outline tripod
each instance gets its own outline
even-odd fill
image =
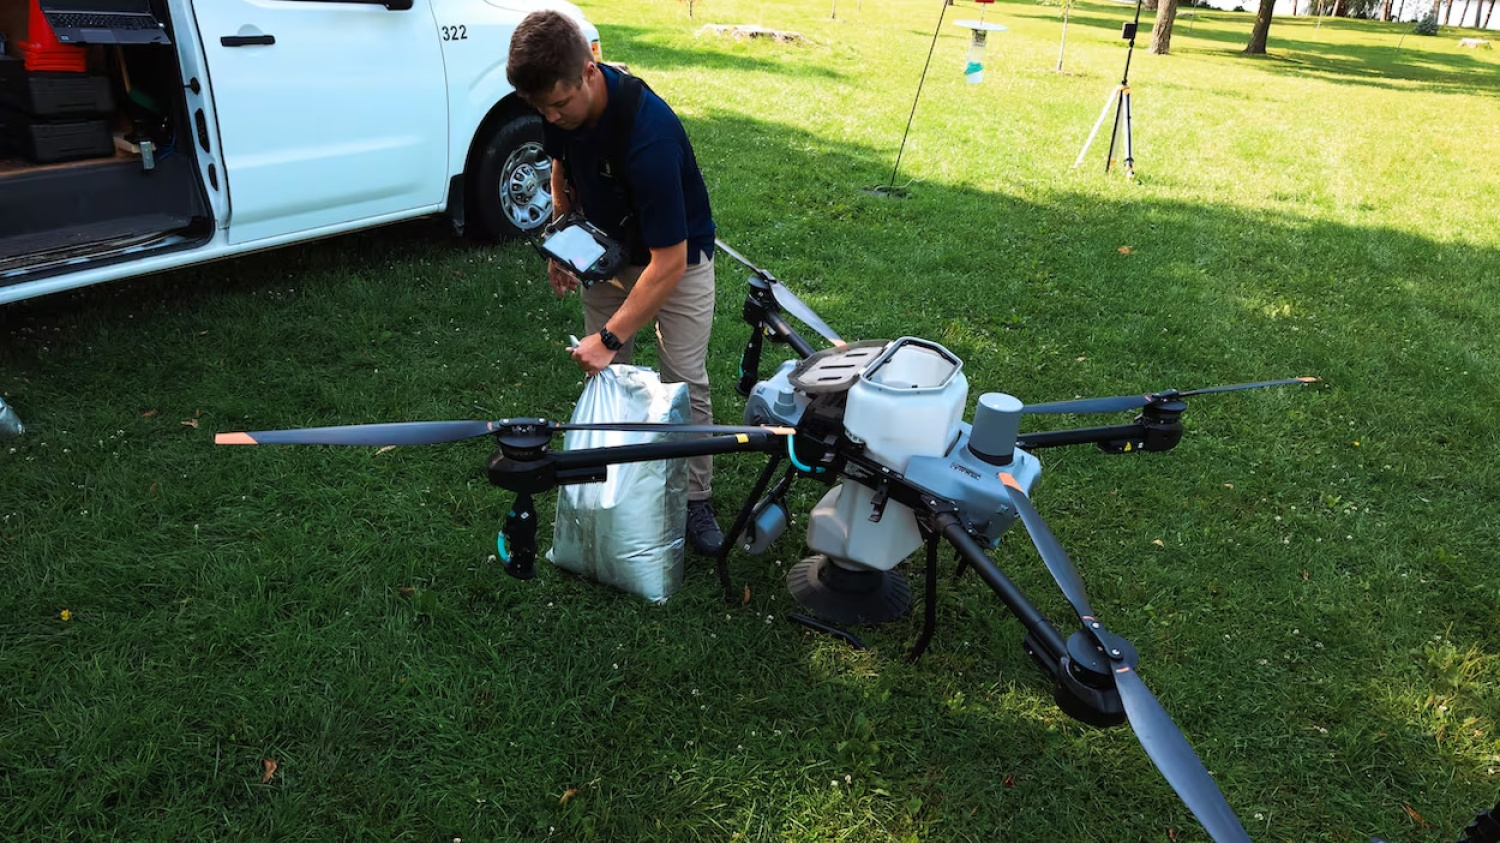
[[[1128,40],[1127,57],[1121,81],[1111,92],[1109,97],[1075,162],[1074,169],[1081,165],[1086,154],[1112,108],[1116,111],[1110,145],[1105,164],[1105,173],[1109,172],[1115,160],[1115,151],[1120,141],[1123,127],[1123,144],[1126,180],[1134,180],[1135,175],[1131,123],[1131,94],[1127,79],[1142,7],[1142,0],[1137,0],[1133,22],[1122,24],[1121,37]]]

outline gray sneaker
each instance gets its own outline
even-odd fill
[[[704,556],[717,557],[721,551],[724,543],[724,536],[716,520],[711,503],[707,501],[689,502],[686,535],[689,546],[697,553]]]

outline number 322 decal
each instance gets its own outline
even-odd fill
[[[448,41],[467,40],[467,30],[466,25],[461,24],[452,26],[441,26],[442,41]]]

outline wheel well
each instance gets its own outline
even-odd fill
[[[527,107],[516,93],[512,92],[495,105],[480,123],[474,132],[466,158],[464,173],[466,176],[474,167],[478,156],[481,139],[486,138],[497,126],[526,112]]]
[[[512,92],[496,103],[476,127],[467,152],[463,171],[455,176],[451,183],[447,213],[458,231],[462,232],[465,216],[468,175],[475,170],[480,150],[480,141],[486,138],[501,124],[525,113],[528,108],[517,94]]]

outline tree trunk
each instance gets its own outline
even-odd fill
[[[1494,11],[1497,2],[1500,2],[1500,0],[1491,0],[1488,11],[1486,12],[1482,28],[1487,29],[1489,26],[1491,17]]]
[[[1342,0],[1334,0],[1331,13],[1331,16],[1335,17],[1339,17],[1343,11],[1343,4]]]
[[[1243,52],[1250,55],[1265,55],[1269,29],[1272,21],[1273,11],[1276,0],[1261,0],[1249,42]]]
[[[1144,9],[1148,11],[1156,11],[1159,7],[1159,0],[1143,0],[1142,4]]]
[[[1381,7],[1379,20],[1383,22],[1388,22],[1391,20],[1391,16],[1394,0],[1384,0]]]
[[[1178,0],[1162,0],[1162,4],[1157,13],[1153,27],[1149,51],[1153,54],[1160,55],[1169,55],[1172,30],[1178,5]]]
[[[1443,18],[1442,25],[1446,26],[1450,25],[1452,12],[1454,3],[1453,0],[1446,0],[1445,12]]]

